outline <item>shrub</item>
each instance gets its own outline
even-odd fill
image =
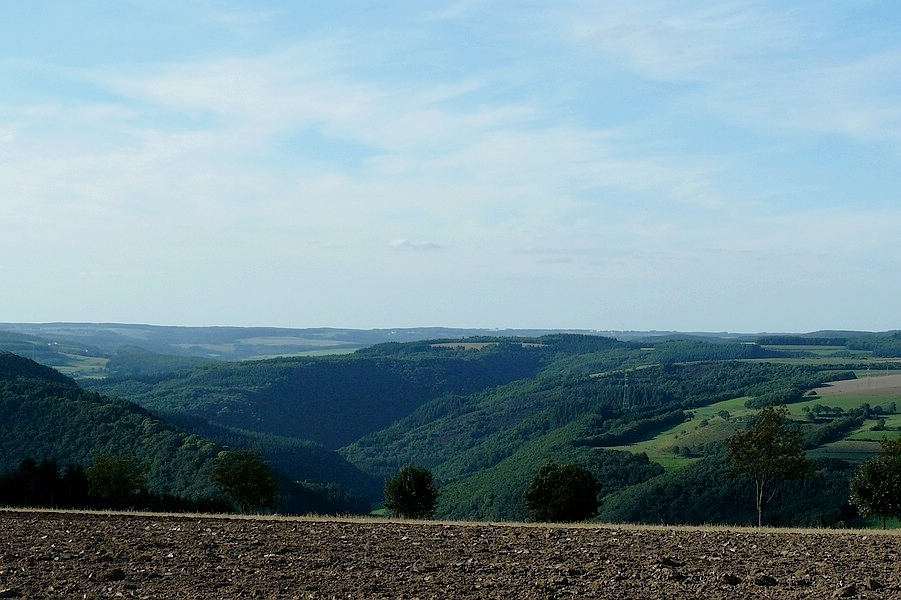
[[[428,518],[434,515],[437,505],[439,492],[431,472],[426,467],[411,465],[406,465],[385,485],[385,506],[393,515],[411,519]]]
[[[901,518],[901,440],[890,441],[882,439],[882,452],[874,458],[862,465],[852,478],[850,484],[850,502],[864,516],[877,516],[883,518],[883,528],[885,528],[887,518]]]
[[[147,489],[146,476],[147,466],[136,463],[134,459],[128,456],[117,456],[99,455],[94,457],[92,465],[87,469],[85,473],[91,494],[101,498],[108,504],[117,509],[125,508],[134,498],[138,493]]]
[[[244,450],[238,451],[223,451],[217,456],[210,478],[221,490],[230,497],[241,514],[245,514],[260,508],[274,508],[277,504],[278,481],[273,470],[261,457],[257,452]]]
[[[575,464],[558,465],[551,461],[542,466],[532,480],[523,497],[526,508],[532,512],[535,521],[544,522],[573,522],[586,520],[596,516],[600,505],[598,498],[601,485],[592,473],[583,467]]]

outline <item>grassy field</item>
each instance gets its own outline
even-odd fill
[[[854,463],[861,463],[865,462],[880,452],[880,446],[878,442],[874,441],[842,439],[819,447],[809,451],[808,455],[813,458],[823,457],[828,458],[835,458]]]
[[[63,354],[67,359],[67,364],[54,367],[58,370],[69,377],[78,378],[102,378],[107,376],[107,364],[110,359],[91,356],[83,356],[67,353]]]
[[[883,428],[879,430],[872,429],[876,425],[876,421],[866,421],[863,426],[850,434],[846,439],[855,440],[868,440],[877,441],[884,438],[892,440],[896,439],[901,436],[901,415],[890,415],[885,418],[885,424]]]
[[[679,454],[675,449],[679,447],[693,447],[724,439],[732,435],[738,428],[737,418],[756,412],[743,406],[747,398],[740,397],[693,410],[694,416],[692,420],[681,423],[650,438],[641,442],[610,448],[616,450],[623,450],[635,453],[646,453],[650,459],[660,464],[667,470],[678,469],[698,460],[698,458]],[[723,411],[729,412],[729,421],[719,414]]]
[[[641,442],[610,448],[637,453],[646,453],[650,459],[660,464],[667,470],[679,469],[699,459],[677,449],[695,447],[729,438],[741,425],[741,421],[758,411],[744,407],[747,397],[739,397],[692,410],[694,417]],[[860,379],[838,382],[818,389],[816,395],[788,406],[791,418],[804,422],[815,405],[841,409],[845,412],[853,411],[865,404],[887,408],[893,403],[901,410],[901,375],[896,371],[879,372],[862,370],[857,373]],[[884,415],[884,428],[876,432],[877,419],[869,420],[842,440],[824,445],[809,452],[810,457],[831,457],[858,463],[864,462],[880,451],[878,440],[884,438],[893,439],[901,437],[901,414]]]

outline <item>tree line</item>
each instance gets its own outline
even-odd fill
[[[31,458],[24,459],[16,470],[0,475],[0,505],[62,509],[150,510],[172,512],[228,512],[234,510],[242,514],[276,508],[279,503],[279,482],[276,474],[257,452],[250,451],[221,451],[216,459],[208,477],[221,493],[219,497],[191,499],[176,495],[151,491],[147,481],[147,466],[128,456],[97,455],[87,467],[74,463],[62,467],[55,459],[44,459],[39,462]]]
[[[881,453],[855,470],[841,461],[809,460],[804,451],[804,437],[784,406],[763,407],[750,424],[723,442],[723,451],[690,469],[695,477],[668,478],[664,475],[648,481],[663,490],[667,484],[691,486],[676,493],[671,489],[656,496],[658,512],[649,511],[647,506],[632,504],[630,508],[642,518],[619,518],[612,521],[640,522],[648,519],[672,523],[723,521],[717,518],[717,510],[744,503],[736,492],[744,480],[751,482],[757,527],[767,523],[809,526],[842,523],[854,517],[854,508],[862,516],[881,517],[885,528],[887,518],[901,518],[901,440],[883,440]],[[603,486],[591,471],[578,464],[558,464],[548,460],[534,475],[521,497],[533,520],[541,522],[575,522],[596,518],[602,505],[599,495]],[[440,493],[431,472],[425,467],[407,464],[385,486],[385,505],[391,514],[408,518],[429,518],[434,515]],[[694,516],[690,512],[698,509],[699,503],[684,502],[693,495],[710,488],[710,482],[720,482],[718,495],[706,495],[706,509]],[[765,508],[782,493],[780,511],[765,519]],[[820,516],[808,522],[790,522],[793,511],[797,514]],[[804,501],[818,503],[820,513],[811,513],[811,507],[798,507]],[[829,475],[825,468],[830,462],[839,464],[835,470],[842,476]],[[627,504],[632,500],[627,489],[624,494]],[[838,496],[845,504],[834,502]]]

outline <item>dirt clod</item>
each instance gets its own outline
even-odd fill
[[[840,588],[834,592],[833,596],[837,598],[847,598],[856,596],[858,591],[856,584],[851,584],[847,585]]]
[[[106,575],[102,578],[106,581],[121,581],[125,579],[126,575],[124,571],[120,568],[115,568],[104,574]]]
[[[721,580],[724,584],[732,586],[737,585],[741,582],[741,579],[735,575],[731,573],[727,573],[722,576]]]
[[[766,587],[777,585],[778,581],[777,579],[767,574],[763,573],[756,573],[753,578],[753,583],[756,585]]]
[[[867,590],[879,590],[885,587],[880,581],[871,577],[867,577],[865,583]]]

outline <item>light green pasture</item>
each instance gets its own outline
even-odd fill
[[[67,364],[53,367],[57,370],[70,377],[77,378],[102,378],[107,376],[107,364],[110,359],[98,357],[81,356],[76,354],[63,354],[67,359]]]
[[[872,407],[881,406],[886,409],[890,403],[894,400],[901,410],[901,401],[894,395],[882,397],[842,395],[824,396],[806,397],[804,401],[787,405],[792,418],[801,420],[807,416],[804,407],[810,408],[818,404],[826,407],[835,408],[840,408],[844,411],[850,411],[858,408],[866,403]]]
[[[849,357],[813,356],[799,358],[794,357],[784,358],[766,358],[744,359],[749,362],[802,365],[831,366],[838,368],[842,368],[851,361],[857,362],[861,360],[873,360],[866,357],[857,356]]]
[[[742,418],[756,414],[756,410],[744,407],[747,397],[740,397],[693,409],[694,418],[690,421],[683,422],[644,441],[610,448],[635,453],[646,453],[650,459],[660,464],[667,470],[679,469],[699,459],[677,454],[674,448],[696,446],[728,438],[739,428]],[[878,441],[884,437],[891,439],[901,437],[901,415],[885,415],[885,431],[871,431],[877,420],[869,420],[845,439],[822,446],[809,452],[810,457],[831,457],[858,463],[864,462],[880,451]],[[886,397],[840,395],[824,397],[816,396],[788,406],[791,417],[802,422],[808,415],[802,410],[805,406],[809,408],[817,404],[849,411],[868,403],[872,406],[887,406],[892,401],[897,401],[898,397],[887,393]],[[731,415],[728,422],[718,414],[725,410]],[[701,425],[706,420],[706,426]]]
[[[745,408],[746,397],[740,397],[691,410],[695,414],[692,420],[681,423],[646,440],[631,444],[613,447],[610,449],[627,451],[637,454],[644,452],[652,460],[662,465],[665,469],[670,470],[681,468],[698,460],[698,458],[677,454],[674,449],[678,447],[691,447],[722,440],[732,435],[739,426],[734,420],[738,417],[752,414],[756,411]],[[726,421],[717,414],[725,410],[730,413],[730,420]]]
[[[871,356],[871,351],[862,351],[850,350],[845,346],[796,345],[764,345],[763,348],[776,351],[797,352],[808,352],[818,356],[829,357],[836,352],[841,352],[849,354],[843,357],[846,361],[849,356],[856,358]]]
[[[864,425],[850,434],[846,439],[855,440],[866,440],[877,441],[885,438],[891,440],[901,437],[901,415],[888,415],[884,418],[885,423],[882,429],[876,430],[872,428],[877,424],[877,420],[869,420],[865,421]]]

